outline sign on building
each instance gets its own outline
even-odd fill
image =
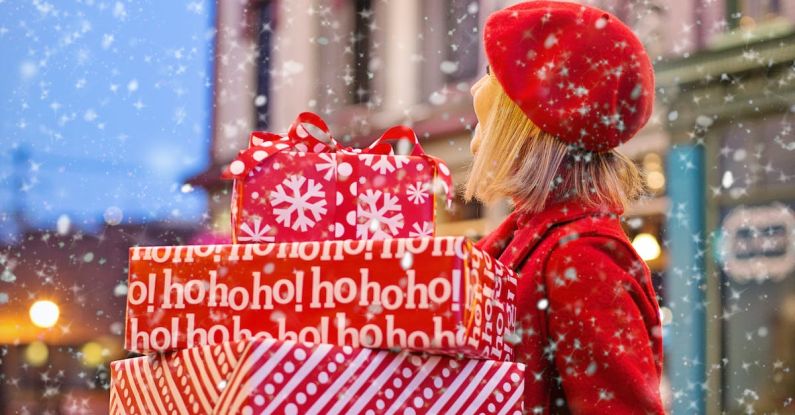
[[[795,270],[795,215],[790,208],[780,203],[774,203],[766,206],[737,207],[728,214],[723,222],[721,251],[723,269],[730,277],[739,282],[773,280],[782,280]]]

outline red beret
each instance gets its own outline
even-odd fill
[[[607,151],[630,139],[648,120],[651,114],[654,97],[654,82],[652,65],[641,43],[628,27],[612,15],[599,9],[578,4],[550,1],[533,1],[519,4],[493,13],[486,21],[484,33],[485,52],[492,72],[508,95],[539,128],[569,144],[579,145],[590,151]]]

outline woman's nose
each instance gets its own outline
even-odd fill
[[[470,89],[470,93],[473,97],[474,96],[480,83],[480,80],[479,80],[474,83],[473,84]]]

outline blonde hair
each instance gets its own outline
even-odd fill
[[[538,128],[500,88],[488,117],[488,122],[480,126],[481,141],[469,173],[465,189],[465,200],[475,198],[488,203],[503,197],[511,197],[516,204],[516,208],[527,212],[536,213],[542,211],[548,202],[566,199],[576,199],[590,205],[612,204],[625,208],[629,202],[637,199],[645,192],[644,179],[636,165],[626,156],[615,150],[597,153],[588,151],[565,143]]]

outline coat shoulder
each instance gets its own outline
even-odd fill
[[[594,223],[576,224],[562,228],[560,233],[552,236],[554,245],[548,252],[546,264],[547,271],[553,271],[572,267],[585,273],[590,273],[599,275],[610,274],[615,278],[619,278],[623,275],[627,275],[636,280],[642,280],[648,277],[649,272],[644,262],[637,253],[622,230],[617,220],[602,220]]]
[[[543,274],[548,295],[566,303],[587,300],[591,307],[603,307],[614,308],[623,303],[639,310],[646,320],[652,325],[659,318],[656,296],[651,284],[651,278],[648,268],[631,246],[611,237],[597,235],[579,237],[553,250],[550,254]]]
[[[597,234],[578,234],[574,233],[565,236],[559,240],[556,248],[550,251],[550,257],[565,255],[573,255],[581,257],[586,256],[605,256],[619,263],[636,260],[640,259],[631,244],[627,239],[611,235]]]

